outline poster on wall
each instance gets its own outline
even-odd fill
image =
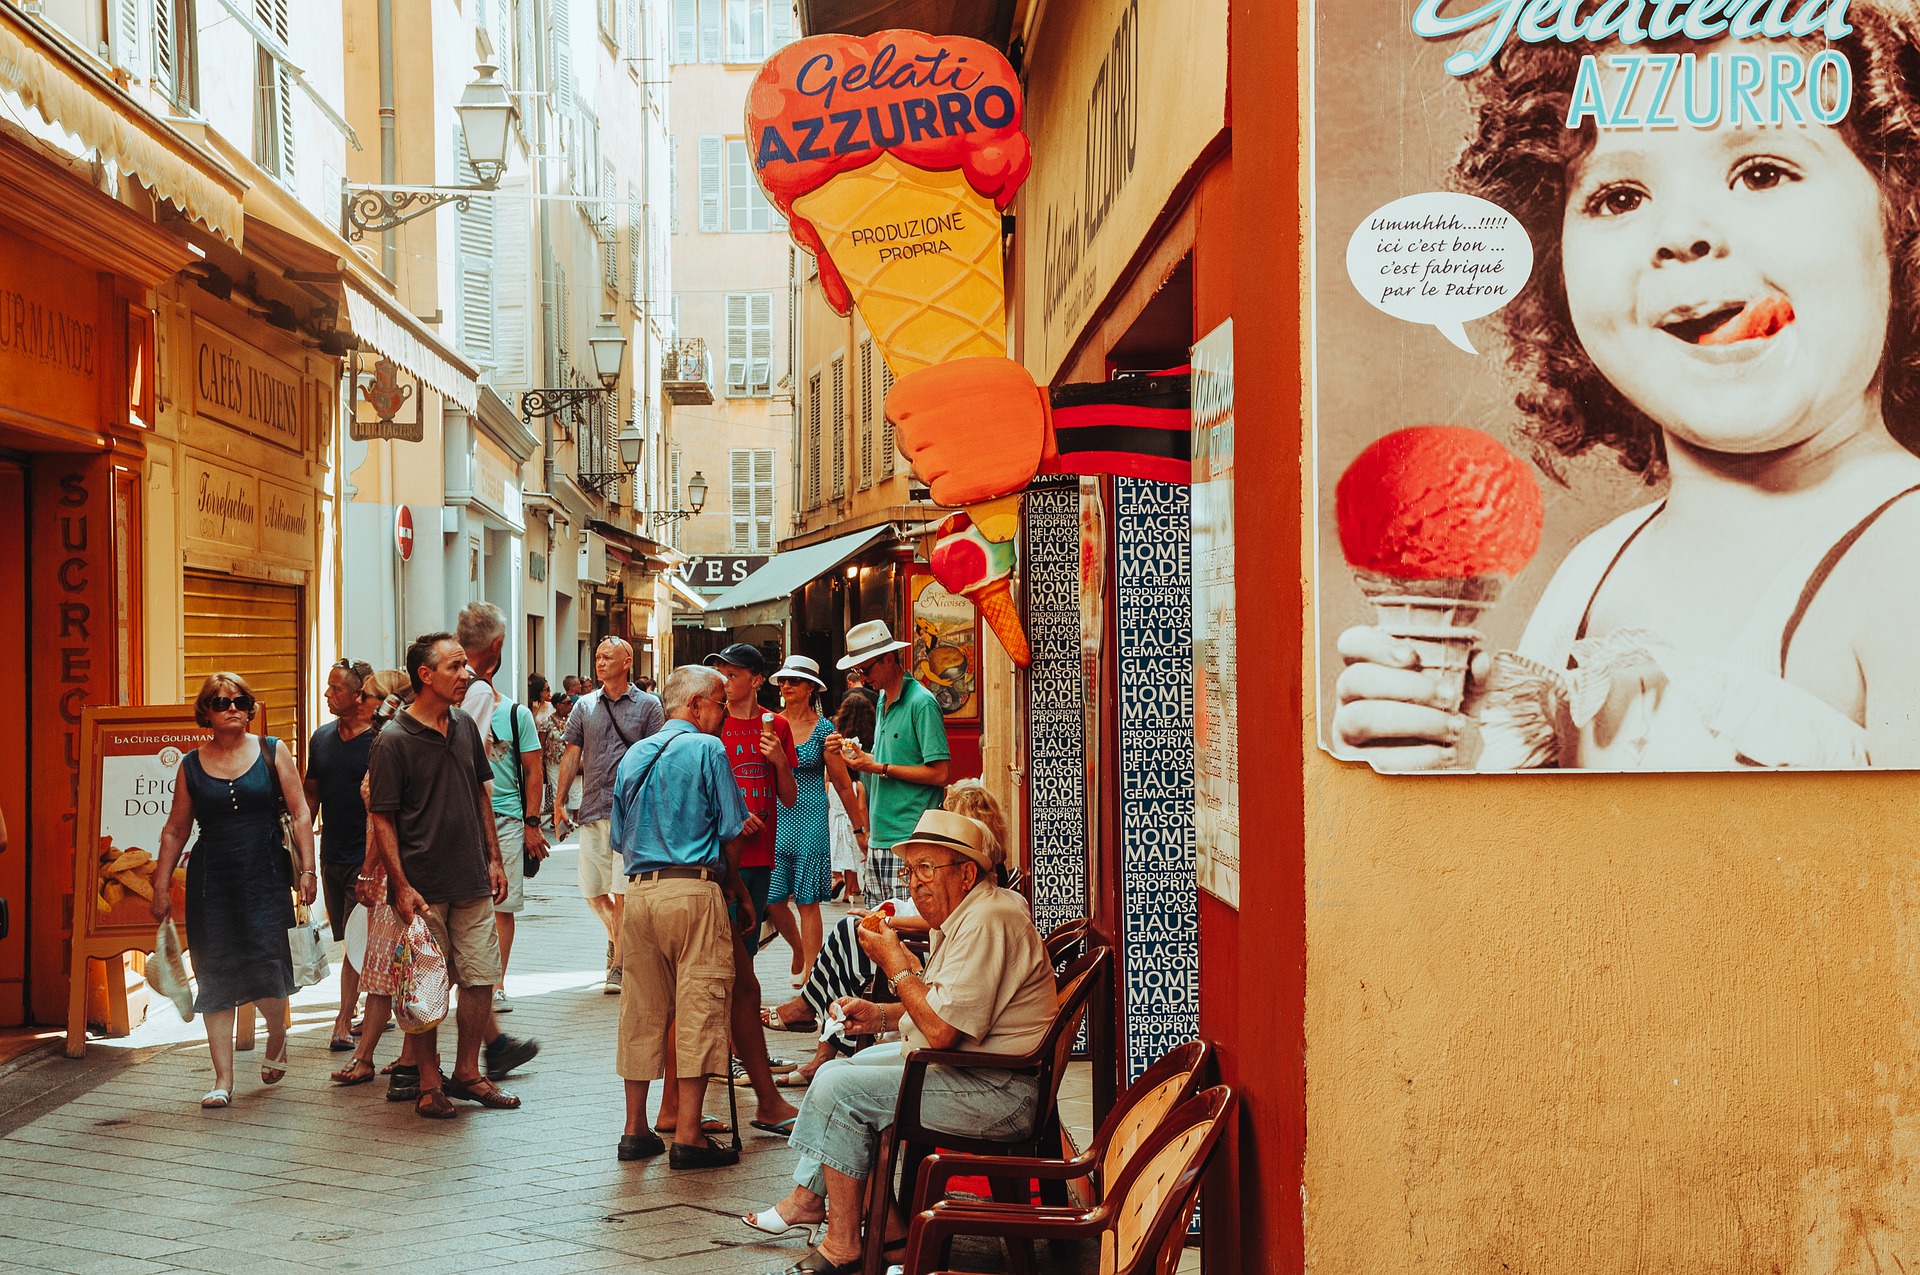
[[[979,717],[978,621],[973,605],[964,595],[950,592],[930,574],[914,574],[909,585],[913,626],[912,675],[932,693],[944,716],[950,719],[971,719]]]
[[[1232,323],[1228,320],[1192,348],[1191,545],[1195,813],[1194,824],[1195,859],[1200,889],[1234,907],[1239,907],[1239,730],[1234,525],[1234,443]]]
[[[1027,624],[1033,654],[1027,685],[1027,843],[1032,911],[1040,933],[1089,914],[1085,816],[1086,771],[1079,578],[1080,572],[1079,492],[1076,487],[1036,489],[1025,497],[1024,524],[1027,563],[1024,578]]]
[[[1920,143],[1910,66],[1920,48],[1920,21],[1908,5],[1811,0],[1460,3],[1447,0],[1316,0],[1312,25],[1312,415],[1318,725],[1323,747],[1384,772],[1815,770],[1920,766],[1920,680],[1912,675],[1910,635],[1920,608],[1906,549],[1920,534],[1920,380],[1911,250]]]

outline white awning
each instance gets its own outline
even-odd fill
[[[0,4],[0,87],[34,108],[48,123],[66,131],[186,214],[237,247],[242,243],[245,182],[131,98],[99,70],[11,6]]]
[[[670,592],[674,595],[677,602],[684,604],[687,609],[697,613],[703,612],[708,608],[706,599],[688,586],[676,573],[668,572],[662,574]]]
[[[730,625],[762,621],[746,621],[747,609],[778,602],[783,610],[787,596],[832,570],[881,539],[894,535],[892,524],[883,523],[830,540],[777,554],[745,579],[706,603],[710,618],[724,612]],[[751,613],[758,618],[770,613],[757,610]]]
[[[356,279],[349,277],[345,292],[351,328],[361,341],[409,372],[463,410],[472,414],[478,399],[478,370],[418,332],[418,322],[394,309],[392,304],[363,290]]]

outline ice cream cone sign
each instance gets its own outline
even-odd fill
[[[1017,495],[951,514],[939,524],[930,563],[934,578],[949,592],[969,598],[1017,666],[1028,667],[1032,655],[1010,586],[1018,563],[1016,540],[1019,499]]]

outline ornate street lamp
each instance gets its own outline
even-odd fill
[[[588,343],[600,386],[569,386],[528,389],[522,393],[522,418],[524,422],[551,416],[570,408],[596,406],[607,409],[621,372],[627,341],[611,312],[603,312]],[[619,439],[619,455],[614,469],[580,469],[578,476],[583,484],[603,494],[637,468],[639,457],[639,435],[632,433]],[[592,463],[604,465],[604,457],[596,454]]]
[[[690,508],[655,512],[652,516],[652,525],[656,528],[699,514],[703,509],[708,493],[708,485],[701,471],[696,470],[687,486],[686,493]]]
[[[386,231],[452,202],[465,211],[475,193],[493,191],[505,172],[510,127],[516,111],[507,87],[497,78],[497,66],[485,63],[476,65],[476,78],[467,85],[455,109],[464,135],[468,162],[480,180],[471,187],[432,187],[401,190],[347,187],[347,236],[357,242],[368,234]]]

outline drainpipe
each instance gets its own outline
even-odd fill
[[[390,186],[395,184],[395,122],[392,0],[378,0],[379,105],[382,184]],[[396,267],[396,248],[393,229],[382,231],[381,255],[383,275],[394,280]]]

